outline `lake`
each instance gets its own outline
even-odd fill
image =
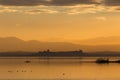
[[[74,59],[76,58],[70,59],[72,58],[65,59],[67,58],[40,58],[36,57],[32,58],[28,58],[24,57],[25,58],[13,57],[14,58],[7,57],[3,57],[5,58],[0,58],[0,80],[120,80],[120,64],[118,63],[100,64],[98,64],[91,61],[95,61],[97,58],[92,57],[80,58]],[[109,58],[112,60],[118,59],[116,58]],[[28,63],[27,63],[24,61],[32,61]]]

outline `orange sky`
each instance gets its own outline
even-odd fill
[[[39,2],[39,4],[36,4],[35,2],[36,0],[33,3],[32,0],[28,1],[28,4],[23,2],[24,3],[18,1],[18,2],[13,3],[15,1],[13,0],[13,1],[11,5],[9,1],[4,2],[0,1],[0,37],[15,36],[25,40],[31,40],[50,41],[70,41],[75,42],[73,41],[91,38],[101,37],[116,36],[120,36],[120,25],[119,4],[117,1],[111,0],[110,1],[110,2],[107,0],[103,0],[104,2],[105,3],[100,2],[100,0],[86,0],[85,2],[81,0],[76,0],[79,2],[73,2],[71,3],[72,0],[71,1],[67,0],[65,2],[61,2],[64,0],[57,0],[56,1],[55,3],[46,2]],[[54,2],[54,0],[51,0],[51,2],[53,1]],[[60,2],[58,4],[57,1]]]

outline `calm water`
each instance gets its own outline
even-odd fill
[[[105,64],[99,64],[90,62],[96,60],[96,58],[88,58],[70,59],[48,59],[30,58],[0,58],[0,80],[120,80],[120,64],[115,63]],[[32,62],[30,63],[25,63],[26,60],[30,60]],[[115,58],[110,59],[113,60],[117,58]]]

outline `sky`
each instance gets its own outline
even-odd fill
[[[53,41],[55,42],[64,41],[66,42],[79,40],[93,38],[100,37],[119,36],[120,36],[120,0],[0,0],[0,37],[4,37],[13,36],[20,38],[24,40],[32,40],[49,41],[49,42]]]

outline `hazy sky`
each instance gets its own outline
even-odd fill
[[[31,40],[31,39],[43,41],[71,41],[84,39],[91,38],[99,37],[116,36],[120,36],[120,0],[0,0],[0,37],[15,36],[25,40]]]

